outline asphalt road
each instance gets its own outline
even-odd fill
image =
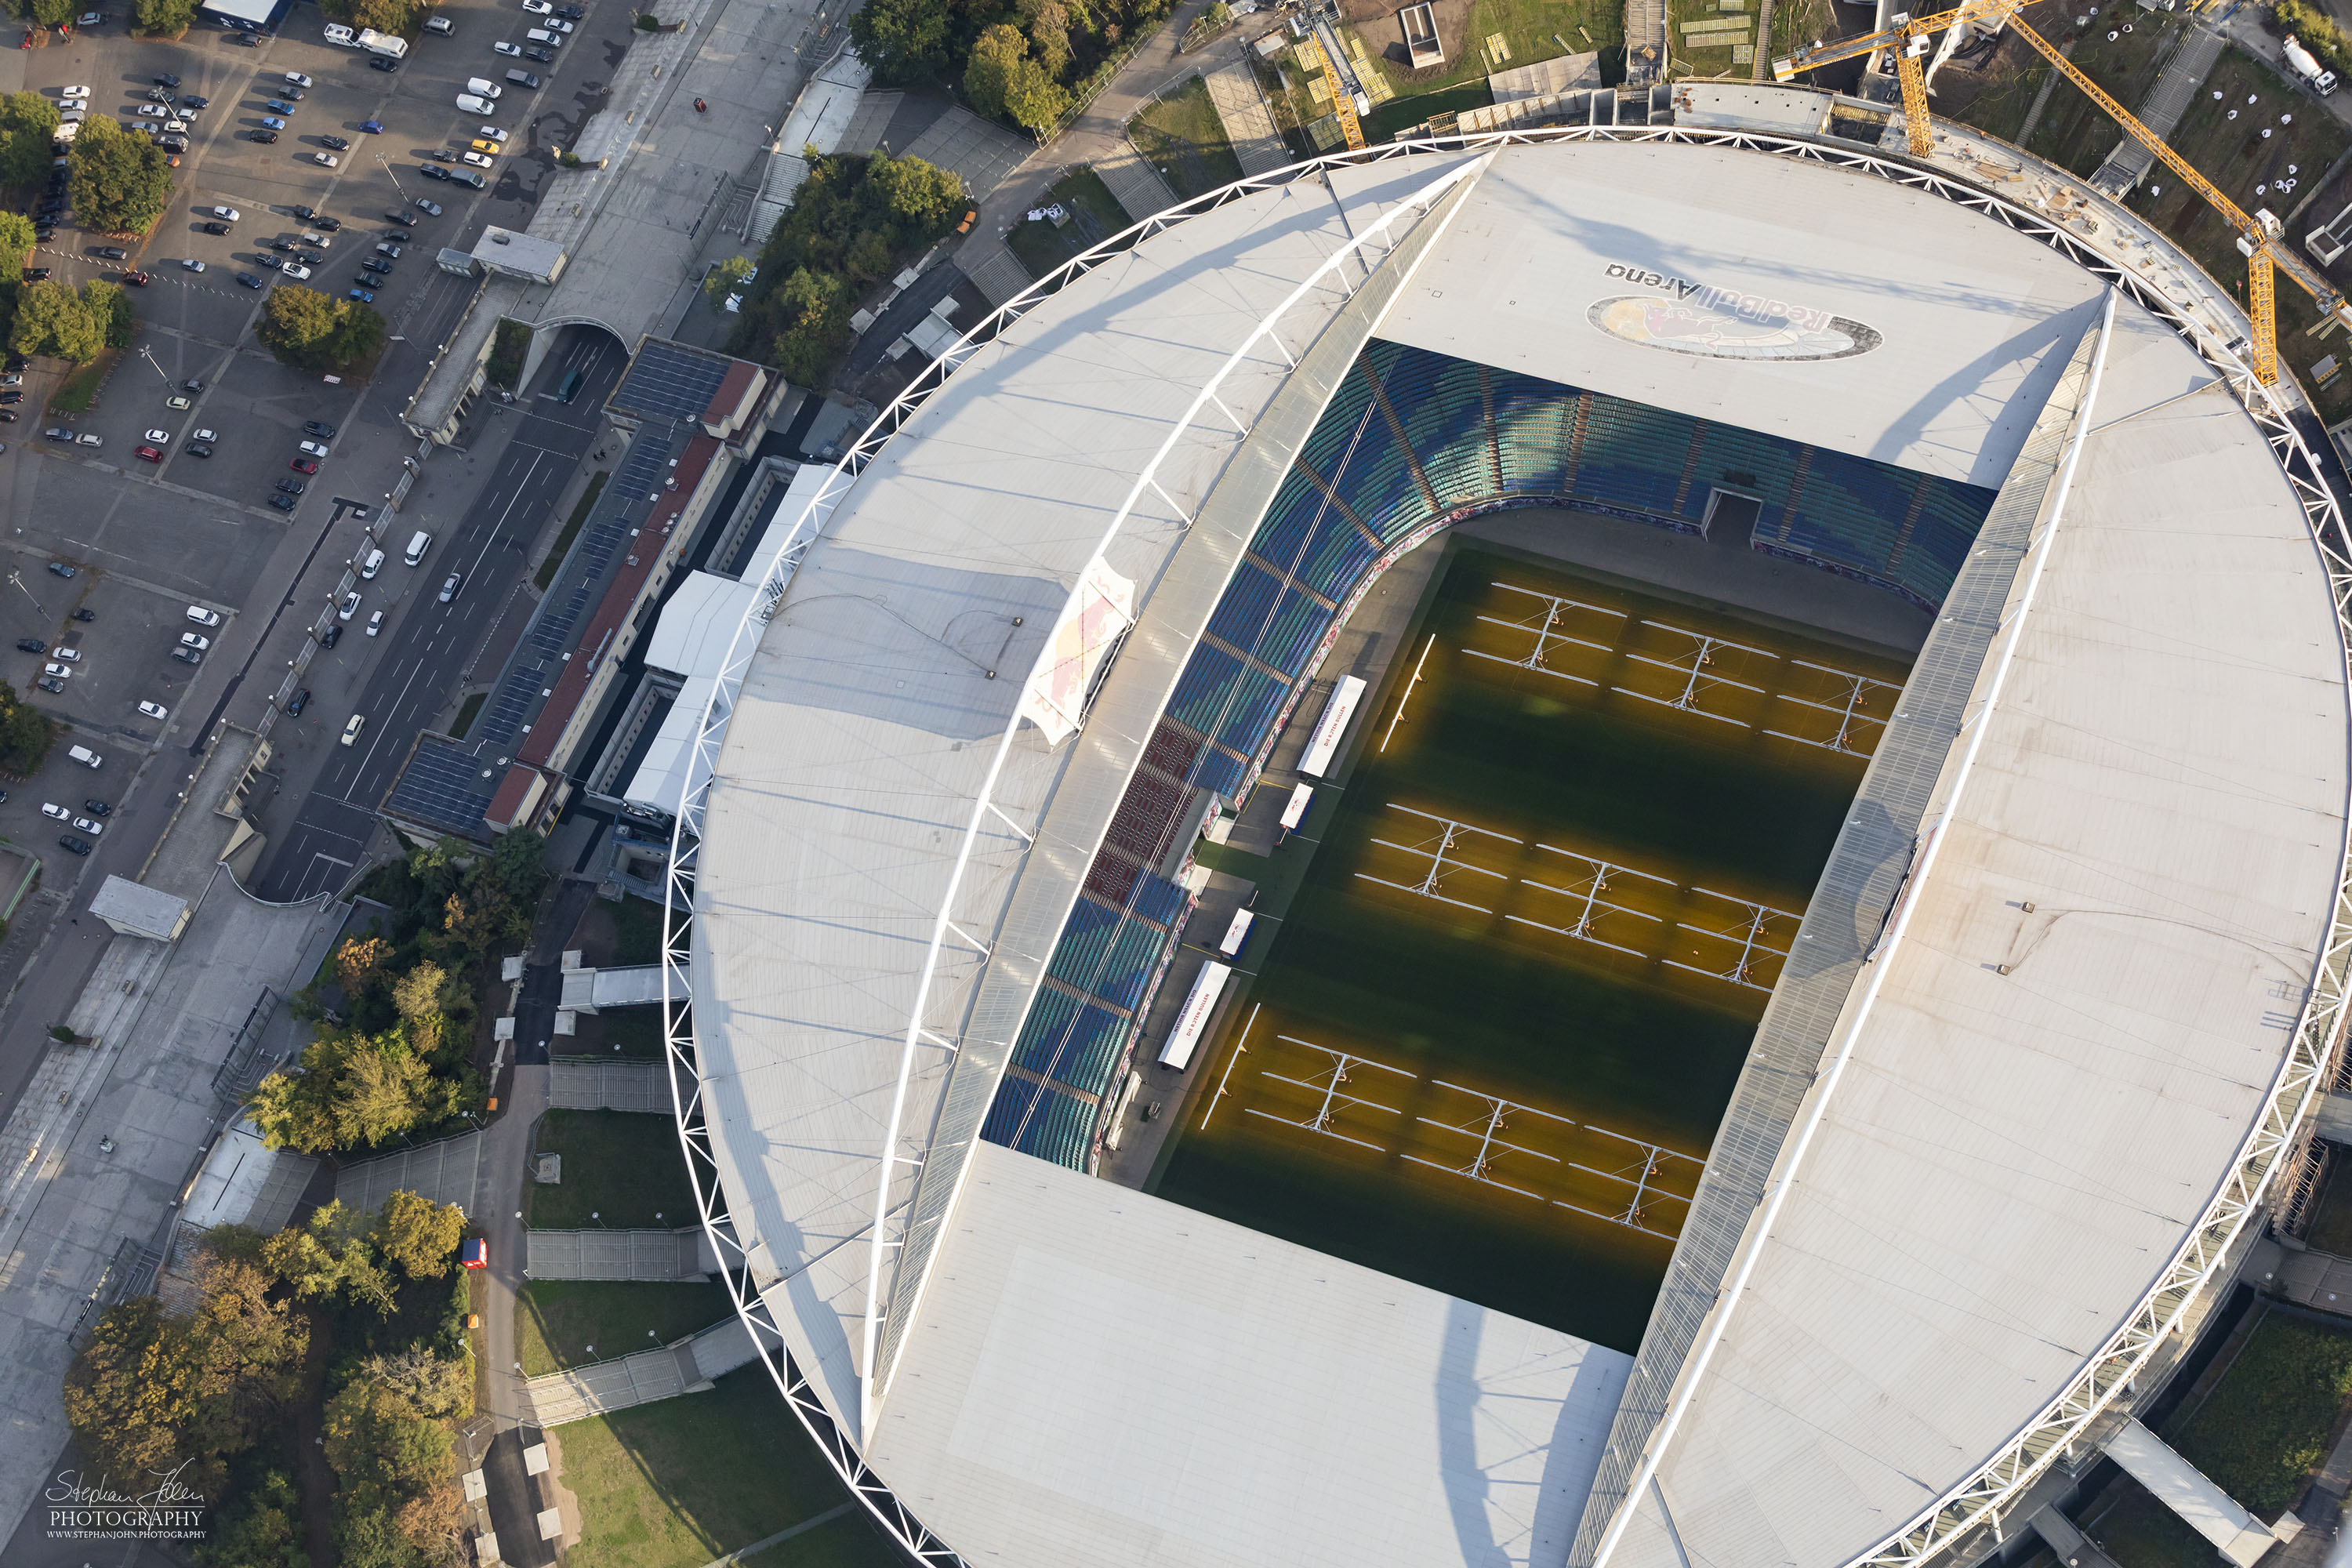
[[[517,404],[507,444],[462,523],[446,537],[436,537],[424,563],[412,570],[401,556],[413,527],[396,517],[386,530],[387,563],[375,582],[360,584],[363,602],[343,635],[362,637],[365,620],[389,591],[403,595],[381,636],[385,646],[356,701],[347,707],[311,706],[299,720],[314,734],[339,734],[352,711],[365,717],[362,736],[351,748],[333,743],[306,781],[289,765],[287,788],[308,790],[292,821],[276,838],[256,878],[255,891],[268,900],[297,900],[337,886],[348,875],[374,828],[375,811],[406,758],[417,731],[431,726],[489,629],[490,613],[522,574],[532,542],[549,521],[549,510],[580,466],[599,429],[601,406],[626,364],[623,346],[601,331],[572,329],[550,354],[538,381]],[[573,367],[584,371],[584,384],[570,405],[540,395]],[[437,600],[440,584],[452,570],[466,574],[460,595],[446,605]]]

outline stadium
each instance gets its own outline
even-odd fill
[[[1091,252],[963,339],[808,496],[712,697],[678,824],[668,1012],[688,1156],[740,1303],[785,1398],[910,1556],[961,1563],[1745,1565],[1979,1561],[2103,1449],[2175,1367],[2305,1157],[2309,1113],[2336,1063],[2345,942],[2347,558],[2315,421],[2243,368],[2242,316],[2176,251],[2066,177],[1946,128],[1933,167],[1832,136],[1828,94],[1681,87],[1668,124],[1515,133],[1333,157],[1203,197]]]

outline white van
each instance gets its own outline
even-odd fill
[[[494,111],[494,106],[488,99],[468,93],[458,95],[455,101],[457,108],[470,114],[487,114]]]
[[[372,580],[376,576],[386,560],[386,554],[381,548],[371,551],[361,566],[359,576],[363,580]]]
[[[428,18],[424,24],[424,30],[444,36],[451,36],[455,31],[450,18],[437,16]]]
[[[408,566],[414,567],[419,564],[428,551],[432,542],[432,537],[429,532],[420,531],[415,533],[404,552],[404,560]]]
[[[354,712],[350,718],[341,734],[340,744],[346,746],[352,745],[362,731],[364,721],[363,716]]]
[[[484,98],[494,100],[502,96],[502,89],[486,79],[476,78],[467,80],[467,92]]]
[[[102,764],[103,756],[78,744],[70,747],[68,754],[70,760],[92,769],[98,769]]]
[[[527,29],[526,37],[529,41],[544,47],[553,48],[560,47],[563,40],[562,37],[541,28]]]
[[[218,627],[222,623],[222,616],[216,612],[200,605],[192,605],[187,607],[186,617],[191,622],[209,627]]]

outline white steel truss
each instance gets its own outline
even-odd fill
[[[1638,957],[1650,956],[1636,949],[1610,942],[1593,933],[1592,927],[1597,917],[1608,914],[1623,915],[1664,926],[1664,918],[1604,898],[1612,877],[1624,874],[1671,889],[1676,886],[1670,879],[1617,863],[1538,842],[1538,850],[1560,857],[1571,868],[1572,880],[1566,888],[1527,878],[1527,884],[1570,900],[1576,913],[1568,926],[1552,925],[1517,915],[1505,916],[1509,921]]]
[[[1789,921],[1791,932],[1802,915],[1695,885],[1689,891],[1728,907],[1733,912],[1728,929],[1713,929],[1683,921],[1676,928],[1724,945],[1732,955],[1724,968],[1712,969],[1670,958],[1663,961],[1669,967],[1717,978],[1754,990],[1769,993],[1771,987],[1750,979],[1751,965],[1758,953],[1768,953],[1785,960],[1788,951],[1785,941],[1777,946],[1772,941],[1772,921]]]
[[[1492,1172],[1492,1161],[1498,1152],[1509,1152],[1559,1164],[1559,1157],[1504,1140],[1500,1135],[1507,1120],[1517,1112],[1570,1127],[1577,1125],[1568,1119],[1487,1093],[1442,1080],[1432,1080],[1435,1085],[1480,1101],[1481,1110],[1467,1121],[1458,1123],[1427,1116],[1416,1116],[1415,1122],[1441,1132],[1456,1134],[1475,1141],[1475,1146],[1465,1164],[1455,1165],[1411,1154],[1402,1156],[1409,1162],[1454,1173],[1541,1202],[1541,1195],[1497,1179]]]
[[[2324,439],[2310,414],[2255,380],[2238,349],[2252,334],[2244,311],[2167,237],[2116,204],[2098,204],[2106,227],[2137,243],[2130,265],[2056,219],[1940,169],[1853,144],[1737,129],[1664,126],[1517,129],[1341,151],[1222,187],[1140,221],[1066,263],[971,328],[875,417],[790,527],[789,541],[737,629],[696,733],[673,840],[665,921],[665,1032],[682,1139],[703,1222],[727,1266],[723,1276],[778,1388],[843,1480],[899,1547],[922,1564],[961,1564],[865,1463],[860,1440],[834,1416],[785,1352],[765,1303],[749,1285],[748,1252],[736,1242],[697,1091],[680,1098],[678,1081],[695,1082],[695,1037],[685,999],[694,876],[710,774],[758,639],[821,523],[882,447],[978,348],[1074,279],[1195,215],[1332,169],[1412,157],[1590,141],[1704,145],[1812,163],[1886,181],[1979,214],[2052,249],[2136,301],[2180,336],[2218,372],[2263,434],[2305,515],[2327,575],[2345,647],[2352,650],[2352,538],[2297,419]],[[2137,1309],[2060,1394],[1986,1462],[1853,1563],[1874,1568],[1911,1568],[2000,1512],[2109,1405],[2167,1336],[2264,1197],[2336,1050],[2352,963],[2352,858],[2347,858],[2328,938],[2285,1063],[2231,1173]],[[1426,210],[1453,181],[1476,172],[1477,161],[1465,160],[1400,207]],[[994,805],[982,794],[966,845]],[[1336,251],[1334,260],[1357,255],[1368,236]],[[919,1003],[908,1035],[923,1028]]]
[[[1507,883],[1507,876],[1454,857],[1454,845],[1465,835],[1481,837],[1517,847],[1522,840],[1391,802],[1388,808],[1403,812],[1436,826],[1436,837],[1410,846],[1375,837],[1370,842],[1416,858],[1426,859],[1429,863],[1419,883],[1406,884],[1358,872],[1358,879],[1437,901],[1486,914],[1494,910],[1440,892],[1441,879],[1451,871],[1465,871]]]
[[[1624,657],[1630,661],[1683,676],[1681,689],[1670,697],[1655,696],[1622,686],[1613,689],[1624,695],[1719,721],[1748,728],[1743,721],[1699,707],[1698,698],[1725,688],[1761,695],[1764,688],[1707,672],[1717,649],[1733,649],[1776,660],[1780,657],[1761,648],[1656,621],[1644,620],[1637,624],[1674,634],[1691,642],[1690,649],[1667,659],[1626,649]]]
[[[1579,610],[1626,619],[1624,612],[1497,581],[1490,586],[1538,600],[1542,608],[1518,622],[1484,614],[1475,618],[1482,623],[1531,634],[1535,639],[1529,653],[1517,660],[1467,647],[1463,650],[1472,657],[1529,670],[1597,688],[1597,680],[1551,668],[1546,661],[1553,647],[1565,644],[1606,654],[1614,651],[1612,646],[1573,636],[1559,629],[1559,623],[1570,610]]]
[[[1863,710],[1865,701],[1882,700],[1889,710],[1901,689],[1898,685],[1800,659],[1790,659],[1791,665],[1828,675],[1847,687],[1843,702],[1822,702],[1782,692],[1775,694],[1778,700],[1833,716],[1838,725],[1832,736],[1825,741],[1779,730],[1766,730],[1769,735],[1859,757],[1869,757],[1884,730],[1886,719]],[[1866,751],[1855,743],[1859,739],[1868,739],[1872,748]]]

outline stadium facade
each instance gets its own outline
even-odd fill
[[[2159,1384],[2251,1238],[2335,1058],[2343,974],[2347,726],[2341,521],[2287,401],[2252,384],[2231,349],[2243,322],[2185,259],[2063,175],[1941,126],[1934,167],[1784,131],[1824,95],[1678,89],[1676,126],[1511,136],[1329,160],[1181,208],[1077,263],[958,346],[881,420],[806,513],[736,640],[689,771],[674,867],[693,917],[672,933],[673,1048],[692,1069],[680,1114],[694,1172],[743,1309],[785,1394],[892,1532],[924,1557],[1015,1563],[1812,1564],[1969,1558]],[[1390,563],[1465,517],[1536,504],[1696,532],[1729,500],[1756,550],[1887,591],[1935,617],[1766,1011],[1637,1355],[1628,1355],[1209,1217],[1086,1173],[1188,897],[1169,871],[1197,791],[1247,793],[1350,614]]]

